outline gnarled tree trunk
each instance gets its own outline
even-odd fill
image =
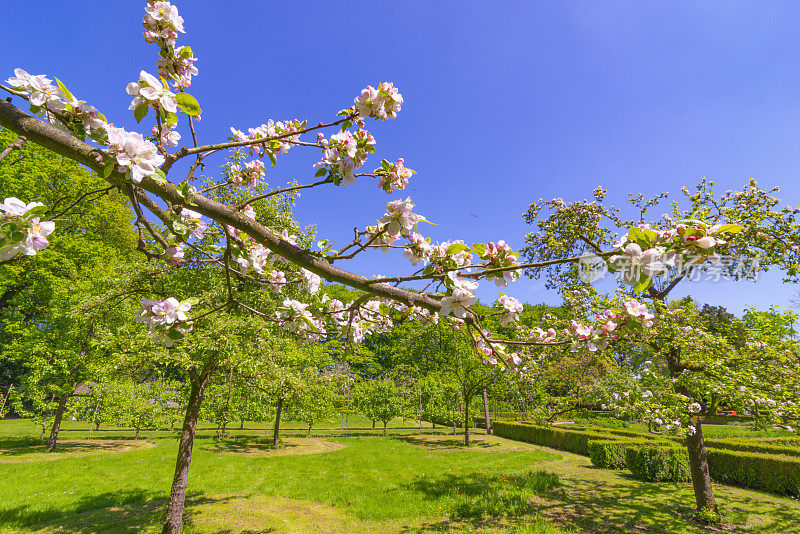
[[[50,453],[55,451],[59,432],[63,416],[69,396],[68,394],[64,394],[59,400],[59,403],[55,413],[54,420],[48,440],[46,448],[46,452]]]
[[[718,512],[717,504],[714,497],[709,468],[707,452],[705,447],[702,429],[701,417],[694,417],[691,422],[695,427],[695,434],[688,435],[686,439],[692,482],[698,511],[706,509]]]
[[[283,398],[279,398],[276,408],[276,415],[274,427],[273,440],[273,447],[276,448],[279,446],[279,441],[280,421],[283,403]]]
[[[486,429],[486,434],[492,434],[491,420],[490,417],[487,390],[483,387],[482,394],[482,398]]]
[[[215,366],[215,359],[212,359],[198,376],[194,370],[190,370],[190,380],[191,388],[186,410],[181,436],[179,442],[177,461],[167,509],[165,525],[162,530],[162,534],[179,534],[181,529],[183,515],[188,484],[188,478],[192,455],[192,449],[205,388]]]

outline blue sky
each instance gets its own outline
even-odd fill
[[[200,72],[191,89],[205,110],[197,131],[203,143],[227,138],[229,127],[257,126],[268,119],[308,118],[310,122],[328,121],[366,85],[393,80],[406,102],[398,119],[368,126],[377,138],[377,153],[366,169],[400,156],[419,173],[405,193],[414,199],[418,212],[439,224],[425,229],[434,239],[460,238],[470,242],[504,239],[517,249],[528,229],[522,216],[531,201],[542,198],[586,199],[597,184],[609,188],[609,200],[622,205],[630,192],[678,194],[682,185],[692,186],[702,175],[716,180],[722,189],[740,187],[751,175],[767,186],[780,185],[785,203],[800,203],[800,34],[796,30],[800,7],[796,2],[739,2],[730,0],[695,2],[480,2],[464,1],[368,3],[228,1],[177,2],[187,30],[177,43],[192,45]],[[0,78],[11,76],[14,67],[61,78],[77,96],[100,108],[115,123],[136,130],[124,85],[137,79],[140,68],[153,72],[158,48],[143,42],[141,24],[144,2],[43,1],[31,8],[20,2],[6,3],[0,42]],[[296,211],[301,223],[318,225],[319,235],[344,244],[356,226],[372,224],[392,198],[366,180],[344,189],[332,188],[304,194]],[[695,284],[681,291],[739,313],[745,305],[788,307],[797,287],[781,285],[779,276],[769,274],[758,283]],[[319,153],[294,149],[266,175],[271,184],[310,180]],[[408,273],[408,263],[377,252],[354,266],[363,275]],[[523,279],[507,291],[521,300],[557,302],[538,282]],[[490,301],[498,292],[485,283],[478,295]]]

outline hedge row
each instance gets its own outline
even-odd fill
[[[754,442],[742,440],[730,439],[704,439],[706,446],[710,448],[721,449],[743,452],[752,452],[766,454],[780,455],[800,457],[800,448],[787,443],[785,444],[781,442],[774,443]]]
[[[625,465],[637,479],[652,482],[684,482],[691,479],[687,453],[686,449],[673,446],[650,445],[646,444],[639,446],[630,446],[625,449]]]
[[[710,472],[713,480],[729,484],[781,494],[800,495],[800,459],[791,457],[783,457],[774,455],[715,449],[707,449]]]
[[[560,450],[563,450],[586,456],[590,455],[588,444],[590,440],[614,440],[615,438],[607,434],[578,430],[571,428],[549,427],[503,421],[496,421],[492,423],[495,435],[506,438],[530,443]]]
[[[640,436],[636,439],[619,439],[608,433],[594,432],[572,428],[547,427],[496,420],[493,424],[497,436],[589,456],[595,466],[613,469],[628,468],[636,478],[648,481],[685,481],[689,479],[689,468],[686,450],[671,440],[656,440],[646,436]],[[792,448],[788,446],[739,442],[735,440],[706,440],[709,463],[712,479],[723,483],[781,494],[800,495],[800,458],[795,449],[792,456],[759,453],[756,449],[773,452]],[[750,448],[743,450],[727,450],[738,446]],[[720,444],[728,448],[720,448]]]

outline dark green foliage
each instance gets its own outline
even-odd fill
[[[792,446],[791,442],[775,442],[751,441],[728,439],[705,439],[706,446],[710,448],[721,449],[744,452],[752,452],[766,454],[800,457],[800,447],[796,446]]]
[[[682,482],[690,480],[690,475],[687,452],[684,448],[648,445],[639,447],[628,447],[625,451],[626,465],[636,479],[652,482]]]
[[[606,434],[554,427],[539,426],[521,423],[515,423],[500,421],[494,421],[493,426],[495,435],[507,438],[580,454],[585,456],[589,455],[588,442],[592,440],[613,439]]]
[[[593,465],[597,467],[608,469],[626,469],[626,450],[631,447],[639,447],[652,442],[644,439],[620,441],[604,439],[605,440],[590,440],[588,443],[588,453]]]
[[[729,484],[781,494],[800,495],[800,459],[788,457],[755,453],[715,449],[708,449],[708,459],[712,478],[717,481]]]

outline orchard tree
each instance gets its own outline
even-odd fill
[[[352,241],[339,246],[320,238],[314,247],[279,216],[271,217],[260,206],[309,188],[341,187],[367,179],[389,194],[405,189],[414,173],[401,158],[383,159],[372,172],[361,169],[377,143],[366,127],[368,119],[383,121],[396,118],[404,99],[390,81],[367,87],[328,123],[294,119],[267,122],[245,131],[233,126],[231,138],[202,145],[195,125],[203,110],[188,90],[198,72],[191,47],[176,42],[185,27],[176,7],[165,1],[147,0],[144,19],[145,41],[159,48],[156,75],[144,70],[133,74],[126,88],[134,118],[151,126],[146,136],[114,125],[110,118],[76,96],[63,82],[17,69],[2,88],[26,103],[32,116],[11,102],[0,101],[0,125],[36,144],[88,167],[106,180],[108,187],[128,197],[136,215],[137,249],[150,260],[175,267],[206,265],[218,270],[225,283],[218,286],[219,277],[202,281],[195,271],[182,276],[193,284],[147,285],[156,300],[144,299],[139,317],[163,343],[172,346],[170,356],[188,375],[190,391],[164,530],[166,534],[180,531],[193,441],[204,389],[221,360],[239,350],[233,334],[247,335],[237,322],[247,314],[264,319],[312,342],[336,337],[358,344],[368,335],[388,331],[393,326],[392,309],[409,319],[438,321],[460,327],[490,364],[512,369],[521,363],[525,347],[558,344],[598,345],[620,336],[637,335],[649,320],[643,308],[617,306],[582,323],[582,328],[552,335],[527,328],[523,339],[507,340],[484,328],[482,315],[471,309],[481,279],[503,286],[517,279],[519,270],[574,263],[578,257],[561,254],[562,245],[547,243],[557,257],[525,264],[517,263],[518,255],[503,241],[470,244],[454,239],[434,244],[421,233],[425,217],[415,212],[411,198],[388,201],[384,214],[376,212],[376,224],[355,231]],[[0,253],[22,269],[48,246],[47,235],[58,231],[58,221],[41,221],[51,208],[10,196],[1,204]],[[274,166],[293,147],[319,152],[314,180],[265,190],[266,160]],[[340,267],[366,251],[398,249],[417,268],[412,274],[386,277],[364,276]],[[220,177],[209,184],[195,174],[203,171],[207,157],[228,150],[230,158]],[[359,291],[347,302],[320,292],[321,278]],[[507,296],[503,312],[506,322],[516,322],[518,302]],[[255,287],[281,294],[283,300],[264,297]],[[607,332],[587,339],[585,327]],[[180,129],[192,141],[182,146]],[[609,321],[615,324],[613,336],[608,329]]]
[[[697,509],[718,511],[711,483],[698,401],[724,391],[727,398],[735,398],[738,391],[760,406],[759,415],[778,418],[797,411],[791,396],[798,380],[791,368],[798,363],[789,344],[765,344],[757,336],[744,341],[744,347],[727,332],[716,334],[703,331],[697,309],[686,303],[670,305],[667,298],[678,285],[702,278],[722,282],[758,277],[758,273],[776,267],[784,270],[786,282],[796,281],[800,256],[799,208],[781,205],[781,199],[751,180],[739,191],[714,192],[714,182],[702,179],[693,191],[682,187],[685,203],[672,202],[669,213],[652,223],[645,222],[650,211],[668,196],[664,193],[647,200],[642,195],[630,197],[638,218],[626,220],[619,209],[604,206],[606,191],[600,187],[594,191],[595,201],[566,202],[562,199],[534,202],[525,217],[537,229],[526,236],[525,256],[532,262],[547,262],[563,256],[584,255],[581,264],[553,264],[547,267],[549,287],[575,288],[609,273],[616,273],[621,293],[641,295],[651,301],[655,316],[634,299],[624,304],[628,313],[640,313],[646,318],[644,326],[655,324],[655,328],[644,330],[641,336],[626,340],[634,353],[653,352],[654,360],[644,362],[652,372],[660,375],[667,387],[658,399],[653,391],[646,391],[634,401],[643,406],[660,403],[675,417],[653,417],[654,423],[684,428]],[[601,331],[574,320],[569,329],[590,341],[586,349],[599,354],[608,349],[602,334],[616,331],[616,321],[607,322]],[[577,291],[573,308],[590,314],[599,312],[608,299],[592,291]],[[753,346],[762,347],[761,353],[751,357]],[[529,271],[532,277],[541,272]]]
[[[376,421],[381,421],[383,425],[383,432],[385,436],[389,421],[402,414],[402,398],[400,389],[391,380],[383,379],[373,379],[357,383],[354,389],[354,403],[361,414],[372,421],[374,429]]]
[[[302,421],[308,424],[307,437],[310,436],[314,423],[334,415],[336,395],[334,383],[329,376],[321,375],[317,369],[308,368],[303,371],[301,378],[301,386],[292,399],[288,406],[288,412],[292,420]]]

